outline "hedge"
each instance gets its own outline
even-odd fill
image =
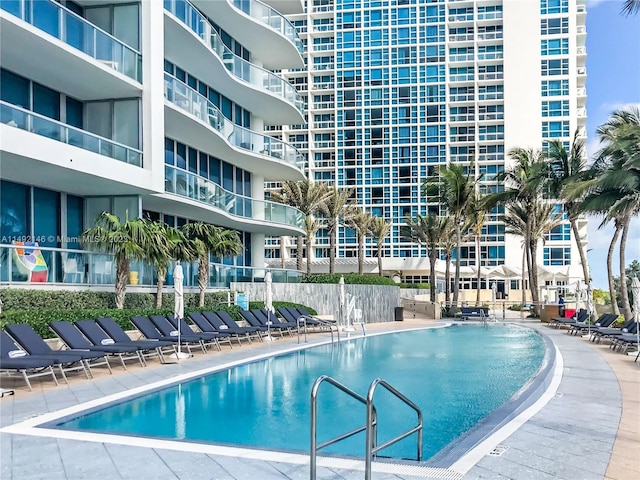
[[[87,290],[79,291],[49,291],[18,289],[0,289],[0,298],[3,302],[2,311],[42,309],[115,309],[115,292],[99,292]],[[155,309],[156,299],[155,294],[145,293],[127,293],[125,299],[125,309]],[[205,293],[205,305],[212,306],[226,303],[228,298],[228,291]],[[185,308],[197,308],[199,301],[199,293],[185,293],[184,298]],[[174,305],[174,293],[163,293],[162,308],[172,309]]]
[[[338,284],[341,277],[344,276],[344,280],[345,284],[385,285],[398,286],[391,278],[375,275],[345,274],[309,274],[311,275],[306,275],[302,278],[301,283],[309,283]]]

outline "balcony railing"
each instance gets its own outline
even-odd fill
[[[298,35],[295,26],[281,14],[269,6],[257,0],[233,0],[233,2],[228,1],[240,10],[259,22],[263,23],[279,33],[288,39],[294,44],[301,55],[304,53],[304,44]]]
[[[216,30],[198,10],[186,0],[164,0],[165,9],[173,15],[199,37],[209,50],[213,52],[223,63],[226,69],[236,78],[252,86],[258,86],[294,105],[299,112],[304,116],[304,101],[293,85],[272,72],[253,64],[234,53],[230,48],[225,45]]]
[[[41,282],[30,281],[28,270],[20,261],[18,250],[26,247],[9,244],[0,244],[0,284],[5,285],[10,284],[23,286],[55,284],[60,285],[72,285],[111,286],[115,284],[116,264],[113,255],[89,252],[84,250],[46,247],[35,247],[42,255],[46,269],[46,278]],[[229,288],[231,282],[263,282],[266,270],[262,268],[226,265],[210,261],[210,276],[207,287],[218,288]],[[130,263],[130,270],[138,273],[137,281],[139,286],[155,286],[157,281],[157,272],[155,267],[144,262],[136,261]],[[270,268],[273,283],[298,283],[304,273],[295,270],[277,269]],[[185,287],[198,287],[198,263],[182,262]],[[173,286],[173,264],[168,270],[165,286]]]
[[[24,130],[105,156],[140,167],[142,166],[142,151],[99,136],[81,129],[74,127],[3,101],[0,101],[0,122]]]
[[[86,20],[55,1],[47,0],[32,1],[28,0],[16,0],[12,1],[0,1],[0,8],[82,52],[88,55],[96,60],[136,81],[141,82],[141,54],[108,33],[100,29]]]
[[[304,216],[301,211],[288,205],[242,196],[226,190],[219,185],[203,177],[170,165],[165,165],[165,191],[171,193],[192,199],[225,212],[230,215],[243,219],[260,221],[303,229],[304,221]]]
[[[234,146],[251,152],[269,156],[303,171],[305,167],[305,157],[292,146],[280,140],[265,134],[253,131],[235,124],[224,116],[217,106],[205,97],[171,75],[165,74],[164,91],[165,98],[180,109],[206,123],[221,134],[225,141]]]

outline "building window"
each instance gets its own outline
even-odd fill
[[[542,60],[541,65],[541,70],[542,76],[549,76],[568,75],[569,71],[569,59],[555,59],[553,60]]]
[[[543,137],[550,138],[566,137],[569,136],[569,121],[558,121],[554,122],[542,122],[542,133]]]
[[[543,252],[544,264],[546,266],[562,266],[571,264],[571,247],[545,247]]]
[[[555,101],[542,101],[542,117],[548,117],[569,116],[569,100]]]
[[[541,42],[541,52],[542,56],[559,55],[567,55],[569,50],[568,42],[568,38],[560,38],[556,39],[543,39]]]
[[[545,18],[541,20],[541,35],[547,35],[568,34],[568,17],[563,17],[561,18]]]
[[[549,14],[568,13],[568,0],[541,0],[540,4],[541,8],[541,14],[545,15]]]
[[[568,80],[551,80],[547,81],[542,81],[542,96],[565,96],[569,94],[569,84]]]

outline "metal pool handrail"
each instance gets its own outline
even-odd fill
[[[324,375],[317,378],[313,385],[311,393],[311,430],[310,453],[310,480],[316,480],[317,458],[317,452],[321,449],[341,441],[366,430],[365,475],[365,480],[371,480],[371,466],[373,457],[380,451],[406,438],[414,433],[418,433],[417,452],[417,461],[422,460],[423,434],[423,415],[421,409],[407,397],[381,378],[375,379],[370,385],[366,399],[329,376]],[[325,381],[362,403],[366,406],[366,424],[324,442],[318,446],[317,439],[317,398],[319,387]],[[380,445],[377,445],[377,412],[373,400],[376,388],[380,385],[416,412],[417,416],[417,425]]]

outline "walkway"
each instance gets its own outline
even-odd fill
[[[639,366],[627,357],[559,331],[546,328],[537,323],[527,323],[548,335],[558,347],[564,360],[564,370],[557,394],[543,409],[502,442],[501,455],[485,455],[463,478],[467,480],[484,478],[536,480],[550,478],[566,480],[608,479],[617,480],[640,478],[640,397]],[[57,438],[4,433],[0,434],[0,476],[3,480],[60,479],[70,480],[101,479],[241,479],[264,480],[309,478],[308,463],[304,456],[283,454],[279,460],[242,457]],[[196,357],[180,364],[168,365],[151,365],[146,368],[132,366],[127,373],[121,371],[111,376],[104,374],[91,382],[73,375],[68,386],[53,387],[48,383],[35,381],[36,391],[29,394],[20,382],[16,382],[16,395],[0,399],[0,428],[43,414],[186,373],[294,346],[294,339],[266,344],[256,344]],[[363,471],[351,468],[347,461],[342,468],[319,467],[318,479],[363,479]],[[434,322],[409,318],[402,322],[369,325],[369,329],[379,331],[421,327]],[[408,466],[403,474],[375,473],[374,479],[416,480],[430,478]],[[326,335],[314,334],[310,338],[314,342],[326,340]],[[182,443],[184,449],[192,445]]]

